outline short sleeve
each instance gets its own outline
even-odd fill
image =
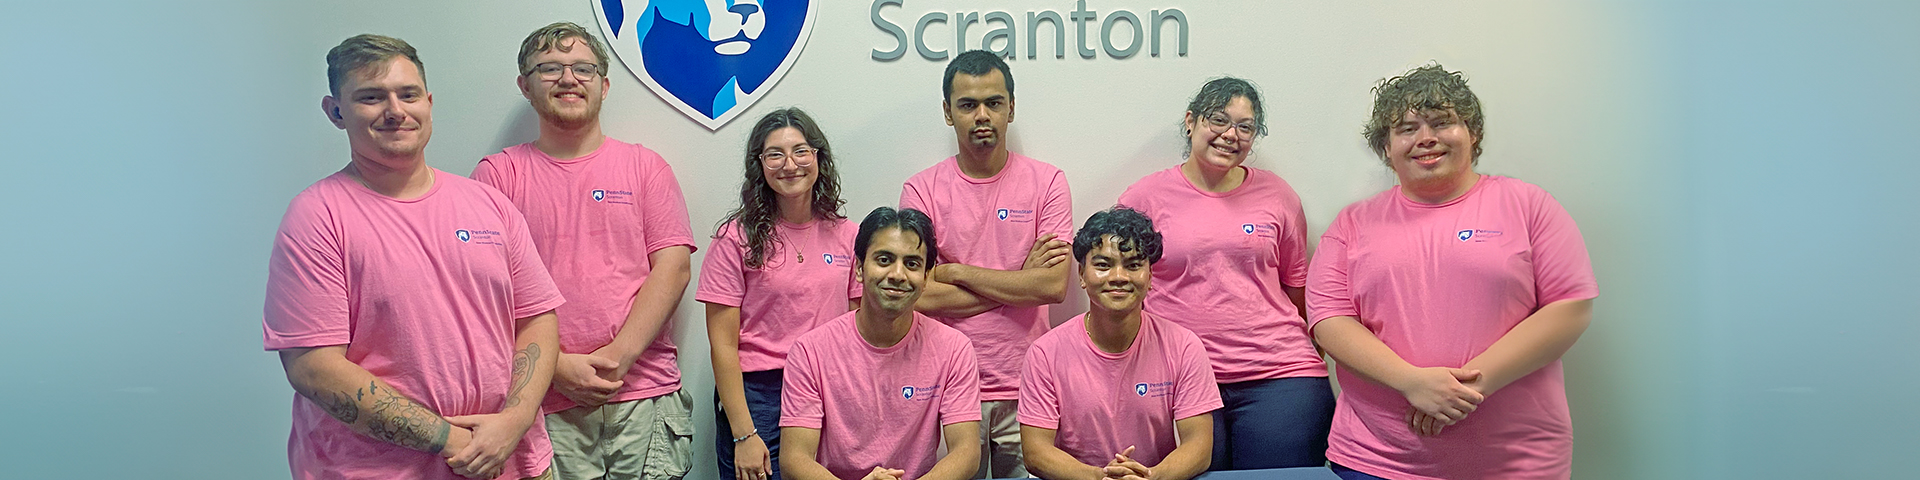
[[[263,323],[265,349],[272,350],[349,344],[351,340],[345,258],[340,247],[340,235],[323,216],[324,207],[306,193],[293,200],[277,231],[269,260]]]
[[[701,266],[695,300],[706,303],[737,307],[742,306],[746,292],[746,286],[744,272],[744,248],[731,233],[735,231],[735,222],[729,222],[721,227],[723,234],[711,240]]]
[[[647,162],[652,167],[642,169],[646,178],[642,179],[649,205],[642,214],[645,225],[642,226],[646,240],[648,253],[674,246],[687,246],[690,250],[697,249],[693,242],[690,226],[690,218],[684,196],[670,165],[649,150]]]
[[[1055,170],[1046,187],[1044,202],[1040,216],[1039,234],[1054,233],[1061,240],[1071,242],[1074,230],[1071,193],[1063,171]]]
[[[1052,376],[1052,359],[1037,343],[1029,349],[1019,392],[1018,411],[1018,420],[1020,424],[1041,428],[1057,430],[1060,416],[1060,403],[1058,399],[1058,388]]]
[[[898,209],[912,209],[920,211],[931,216],[932,214],[928,206],[930,202],[924,197],[923,186],[919,185],[914,181],[921,179],[921,174],[909,178],[907,182],[903,184],[902,190],[898,204]]]
[[[493,160],[493,155],[480,160],[469,175],[469,178],[486,184],[504,192],[509,189],[504,187],[505,177]]]
[[[816,371],[817,363],[812,360],[812,353],[805,341],[794,343],[787,355],[781,394],[781,417],[778,425],[785,427],[794,427],[822,429],[824,421],[824,405],[821,395],[820,372]]]
[[[1537,300],[1540,305],[1566,300],[1592,299],[1598,296],[1597,282],[1594,276],[1590,258],[1580,231],[1568,212],[1549,193],[1539,190],[1528,219],[1529,236],[1532,240],[1533,260]]]
[[[1198,337],[1190,332],[1181,332],[1177,348],[1173,349],[1171,360],[1177,369],[1179,383],[1176,387],[1177,397],[1174,402],[1173,419],[1180,420],[1207,413],[1220,409],[1224,406],[1210,360]]]
[[[503,223],[507,225],[507,249],[510,280],[512,284],[513,297],[512,302],[513,308],[512,317],[516,320],[531,317],[559,307],[565,302],[533,243],[528,226],[520,211],[502,196],[497,202],[504,213]]]
[[[1308,278],[1310,269],[1307,245],[1307,232],[1303,207],[1297,194],[1289,188],[1282,193],[1288,197],[1283,204],[1284,210],[1281,217],[1282,240],[1276,244],[1279,249],[1276,257],[1280,260],[1282,285],[1293,287],[1304,287]]]
[[[970,341],[957,332],[950,332],[959,346],[948,363],[946,381],[947,386],[943,388],[945,394],[941,395],[940,425],[948,425],[981,420],[981,413],[979,396],[980,382],[975,351]],[[924,318],[918,321],[933,321]]]
[[[1350,291],[1347,255],[1348,243],[1352,231],[1349,210],[1341,212],[1323,236],[1319,245],[1319,249],[1312,259],[1308,277],[1306,301],[1311,316],[1308,327],[1309,331],[1321,321],[1336,316],[1359,316]]]

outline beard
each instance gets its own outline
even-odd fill
[[[586,101],[584,109],[563,109],[558,106],[555,99],[548,97],[535,105],[536,113],[543,121],[564,129],[570,129],[582,127],[597,121],[603,102],[597,99]]]

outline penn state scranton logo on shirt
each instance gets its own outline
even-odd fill
[[[938,398],[941,386],[937,385],[924,386],[918,387],[909,385],[901,387],[901,396],[904,400],[911,401],[929,401]]]
[[[606,38],[622,64],[659,96],[691,119],[715,131],[762,97],[793,66],[809,38],[821,0],[595,0],[595,12]]]
[[[1491,239],[1501,236],[1503,232],[1495,230],[1471,229],[1464,229],[1458,231],[1455,236],[1459,241],[1464,242],[1484,243]]]
[[[1034,210],[1030,209],[1017,209],[1001,208],[996,210],[996,217],[1001,221],[1007,221],[1017,223],[1031,223],[1034,218]]]
[[[1246,235],[1254,235],[1263,238],[1271,239],[1277,237],[1277,228],[1269,224],[1264,224],[1246,223],[1241,225],[1241,231]]]
[[[1163,397],[1171,395],[1173,382],[1165,382],[1137,383],[1132,387],[1136,396],[1154,398]]]
[[[632,191],[618,190],[594,189],[589,192],[589,196],[593,201],[598,203],[602,202],[611,204],[632,205],[634,195]]]
[[[501,233],[497,231],[487,230],[478,230],[458,229],[454,231],[454,237],[464,244],[488,245],[504,245],[501,240]]]
[[[834,265],[836,258],[833,254],[829,253],[823,253],[822,256],[823,262],[828,265]]]

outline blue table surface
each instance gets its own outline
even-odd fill
[[[1322,467],[1304,467],[1298,468],[1222,471],[1206,472],[1194,478],[1194,480],[1338,480],[1338,476],[1333,473],[1330,469]],[[1020,479],[1000,479],[1004,480],[1022,480]]]

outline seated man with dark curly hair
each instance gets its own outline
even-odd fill
[[[1136,210],[1119,207],[1093,214],[1075,236],[1072,253],[1080,262],[1078,277],[1089,298],[1089,311],[1068,321],[1036,340],[1029,351],[1018,410],[1027,469],[1045,479],[1145,478],[1184,480],[1201,472],[1210,464],[1213,430],[1211,413],[1223,405],[1204,346],[1196,334],[1174,323],[1144,314],[1141,307],[1150,284],[1152,266],[1160,257],[1164,246],[1150,219]]]

